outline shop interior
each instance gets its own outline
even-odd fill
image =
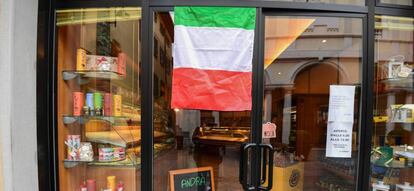
[[[57,76],[57,145],[59,165],[59,184],[60,190],[100,190],[104,188],[131,190],[137,190],[140,186],[141,101],[140,76],[140,30],[141,8],[99,8],[97,9],[84,9],[62,10],[57,12],[56,34]],[[156,132],[155,135],[161,137],[165,136],[166,132]]]

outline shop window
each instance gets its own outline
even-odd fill
[[[405,6],[413,6],[413,1],[411,0],[379,0],[379,3],[389,5]]]
[[[171,183],[169,175],[176,170],[186,170],[196,168],[198,169],[207,167],[212,169],[215,190],[244,190],[239,182],[239,165],[240,155],[239,151],[241,144],[249,142],[251,133],[251,111],[223,111],[171,108],[172,103],[173,75],[173,60],[174,24],[173,13],[163,12],[156,12],[154,15],[154,31],[153,44],[159,48],[153,50],[154,84],[154,108],[153,129],[154,169],[153,184],[154,190],[169,190]],[[200,75],[200,83],[207,83]],[[185,190],[197,190],[197,188],[181,188]],[[190,71],[186,75],[196,75]],[[194,91],[198,88],[194,86]],[[186,184],[180,186],[186,186]]]
[[[414,149],[413,108],[414,110],[413,93],[414,89],[413,82],[413,78],[414,58],[413,54],[414,48],[413,42],[414,28],[414,18],[398,17],[394,17],[382,15],[377,15],[375,26],[376,30],[375,43],[375,61],[374,96],[373,100],[374,112],[372,137],[371,172],[371,179],[370,186],[375,189],[384,188],[387,190],[407,190],[414,189]]]
[[[352,5],[357,5],[364,6],[365,4],[365,0],[275,0],[275,1],[292,2],[299,2],[314,3],[331,4],[335,4]]]
[[[57,133],[56,148],[57,148],[59,189],[63,191],[82,190],[140,190],[140,143],[141,137],[140,60],[140,30],[141,8],[106,8],[57,10],[56,37],[57,45],[56,50],[57,94],[55,95],[57,99],[56,129]]]

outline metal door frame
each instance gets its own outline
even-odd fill
[[[142,56],[147,60],[142,63],[149,63],[143,65],[143,76],[146,92],[144,93],[146,98],[145,105],[142,105],[144,111],[147,111],[145,127],[142,131],[143,144],[147,145],[142,147],[142,169],[145,174],[142,178],[142,182],[151,182],[150,184],[142,185],[142,190],[153,190],[153,170],[154,166],[153,149],[153,142],[152,138],[153,134],[153,125],[152,121],[153,117],[153,98],[152,94],[153,86],[153,59],[152,55],[153,45],[153,16],[155,12],[167,12],[175,10],[173,6],[149,6],[148,27],[146,31],[147,46],[142,49],[147,51]],[[258,91],[258,79],[261,65],[259,60],[258,60],[259,44],[258,45],[260,35],[259,35],[261,23],[260,22],[261,9],[257,7],[257,12],[254,44],[253,51],[252,90],[252,100],[251,123],[251,143],[260,143],[261,137],[261,116],[257,114],[260,110],[262,104],[258,104],[261,99],[260,96],[264,93],[254,93]],[[255,180],[255,178],[259,173],[259,169],[251,167],[251,180]],[[255,148],[256,157],[252,157],[252,165],[259,165],[258,154]],[[257,186],[258,182],[252,184]],[[143,141],[145,137],[147,140]]]
[[[368,19],[366,14],[353,13],[335,12],[313,12],[307,11],[287,10],[281,10],[267,9],[263,11],[262,18],[262,23],[266,22],[265,21],[265,17],[270,16],[297,16],[320,17],[347,18],[354,18],[361,19],[362,27],[362,48],[361,73],[360,75],[361,79],[361,88],[362,92],[360,96],[360,103],[359,110],[360,114],[358,124],[359,122],[359,135],[358,139],[359,143],[358,147],[359,151],[358,153],[357,160],[358,164],[356,168],[356,174],[355,183],[356,187],[355,190],[369,190],[364,183],[364,167],[370,166],[366,164],[366,154],[370,155],[370,150],[366,150],[365,145],[371,142],[365,138],[367,129],[371,128],[364,128],[367,120],[369,118],[367,110],[370,110],[367,103],[367,97],[369,90],[367,86],[371,81],[368,74],[370,69],[368,65],[367,43],[368,31],[368,26],[367,21]],[[261,51],[260,57],[264,58],[264,51]],[[262,33],[262,37],[264,38],[265,33]],[[264,25],[262,31],[266,30]],[[265,91],[263,86],[261,92]],[[260,41],[264,44],[264,39]],[[264,60],[260,61],[264,64]],[[259,74],[263,74],[263,72],[259,72]]]
[[[59,190],[58,165],[56,146],[56,111],[57,105],[56,92],[55,43],[55,10],[60,9],[81,8],[116,7],[142,7],[142,12],[141,45],[142,77],[142,127],[142,145],[141,191],[152,191],[152,156],[153,152],[152,147],[152,100],[152,81],[151,44],[152,25],[150,16],[153,10],[171,10],[173,6],[187,5],[206,6],[223,6],[256,7],[258,16],[255,39],[255,52],[253,72],[253,90],[252,127],[256,131],[252,135],[252,142],[261,143],[262,106],[263,94],[263,67],[262,67],[264,51],[264,16],[270,13],[283,14],[310,14],[314,16],[326,14],[344,16],[350,14],[364,19],[363,47],[362,86],[361,115],[360,141],[358,163],[357,190],[368,190],[370,171],[370,157],[372,129],[372,104],[373,90],[375,31],[375,14],[384,14],[388,15],[414,17],[413,8],[398,8],[377,3],[373,0],[366,0],[366,6],[288,2],[284,2],[257,0],[167,0],[39,0],[38,13],[37,48],[37,62],[36,66],[37,76],[36,88],[37,94],[36,102],[37,108],[37,127],[39,190],[46,191]],[[251,174],[257,177],[259,169]],[[252,162],[259,168],[259,161]]]

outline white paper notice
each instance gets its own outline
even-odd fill
[[[352,154],[352,139],[354,116],[354,106],[355,90],[355,86],[330,85],[330,91],[329,106],[327,131],[326,152],[326,157],[346,158],[350,158]]]
[[[328,122],[327,133],[326,155],[326,157],[345,158],[351,158],[352,150],[352,137],[353,123],[349,122]]]
[[[330,88],[329,106],[328,121],[330,122],[334,121],[337,122],[341,121],[342,122],[353,122],[354,116],[354,106],[355,90],[355,86],[347,86],[335,85],[331,85]]]

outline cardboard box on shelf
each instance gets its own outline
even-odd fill
[[[396,105],[391,105],[391,122],[400,123],[413,123],[414,121],[413,111],[414,109],[414,104],[398,104]]]
[[[84,68],[87,70],[108,71],[118,72],[118,68],[117,57],[113,57],[96,55],[87,55],[86,67]]]
[[[271,190],[272,191],[303,191],[304,177],[304,163],[302,162],[298,162],[291,165],[284,167],[278,167],[274,166],[273,169],[273,186]],[[267,185],[267,182],[265,182],[265,185]]]

